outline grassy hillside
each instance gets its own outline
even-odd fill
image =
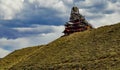
[[[18,50],[16,50],[7,56],[0,60],[0,70],[5,70],[3,69],[7,70],[14,65],[22,61],[27,59],[27,57],[28,57],[33,54],[33,53],[37,51],[37,49],[41,48],[38,46],[35,47],[31,47],[25,48]]]
[[[4,68],[9,68],[9,70],[71,70],[69,69],[76,70],[120,70],[120,31],[120,22],[119,24],[108,26],[102,27],[97,29],[89,30],[88,31],[75,33],[68,36],[62,37],[48,44],[41,47],[34,47],[18,50],[12,53],[6,57],[1,60],[0,64],[1,70]]]
[[[3,58],[0,58],[0,62],[2,59]]]

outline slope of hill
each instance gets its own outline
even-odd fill
[[[31,53],[35,53],[33,52],[37,51],[37,49],[41,48],[39,47],[35,46],[37,47],[31,47],[25,48],[18,50],[16,50],[10,54],[0,60],[0,70],[5,70],[3,69],[8,70],[8,68],[9,68],[18,63],[24,60],[29,56],[33,54]]]
[[[27,48],[15,51],[4,58],[0,61],[0,66],[1,70],[9,69],[10,70],[71,70],[69,69],[76,70],[119,70],[120,68],[120,29],[120,23],[114,25],[102,27],[97,29],[94,29],[82,32],[75,33],[68,36],[62,37],[48,44],[43,46],[39,46],[35,47]]]

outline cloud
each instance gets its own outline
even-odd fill
[[[120,17],[117,15],[120,15],[119,13],[114,13],[110,15],[108,14],[104,14],[104,17],[99,19],[92,20],[89,22],[93,23],[94,27],[98,27],[108,25],[114,24],[120,22]],[[95,23],[98,22],[100,23]],[[94,25],[95,24],[97,25]]]
[[[53,14],[56,14],[54,15],[58,17],[65,16],[63,17],[67,16],[64,14],[67,13],[68,7],[66,4],[72,4],[72,0],[45,0],[47,1],[41,0],[11,0],[13,1],[9,0],[0,0],[0,8],[1,10],[0,15],[0,19],[6,20],[19,19],[24,19],[28,18],[29,15],[33,15],[34,16],[39,15],[39,16],[41,15],[45,13],[46,15],[50,10],[57,11]],[[47,13],[44,11],[48,10]],[[41,12],[42,14],[40,14]],[[59,15],[56,15],[57,14]]]
[[[1,48],[2,48],[13,51],[13,50],[22,48],[26,47],[39,45],[46,44],[49,42],[50,42],[58,38],[63,34],[61,33],[46,33],[48,34],[43,33],[41,34],[35,35],[27,37],[23,37],[14,39],[10,39],[2,38],[0,40],[1,45],[0,43]]]
[[[0,0],[1,1],[0,4],[0,10],[1,8],[0,17],[0,22],[3,26],[12,27],[16,27],[14,26],[20,27],[31,26],[33,24],[42,24],[42,26],[44,22],[44,25],[59,25],[64,24],[65,21],[67,21],[67,18],[65,17],[69,16],[68,10],[70,12],[69,8],[68,8],[69,6],[68,5],[72,4],[72,0],[46,0],[48,1],[40,0],[14,0],[10,1],[12,0]]]
[[[4,57],[5,56],[11,52],[12,51],[8,51],[4,49],[0,48],[0,58]]]
[[[106,14],[107,14],[111,15],[110,19],[111,18],[115,15],[112,14],[118,14],[119,16],[120,8],[119,10],[120,5],[120,1],[118,0],[86,0],[45,0],[47,1],[41,0],[14,0],[14,3],[13,1],[5,0],[0,0],[0,9],[1,7],[0,19],[11,19],[12,22],[9,22],[9,23],[5,21],[0,23],[5,26],[28,26],[34,24],[43,24],[43,21],[46,26],[46,24],[51,25],[59,25],[64,24],[64,22],[68,20],[70,11],[70,9],[73,5],[74,2],[82,11],[79,12],[84,15],[90,23],[97,27],[99,27],[102,25],[98,26],[98,24],[91,23],[91,21],[95,20],[100,21],[97,23],[101,24],[106,25],[105,23],[107,23],[111,24],[107,18],[106,19]],[[103,22],[102,19],[105,19],[106,21],[107,22]],[[116,23],[118,21],[116,21],[112,23]],[[114,17],[113,20],[115,20]],[[12,24],[14,25],[9,25]]]
[[[27,28],[14,28],[15,31],[16,29],[19,33],[19,30],[22,34],[22,32],[25,33],[29,34],[26,36],[18,37],[14,39],[10,38],[12,39],[8,39],[4,37],[5,38],[0,38],[0,48],[6,51],[11,51],[22,48],[26,47],[39,45],[46,44],[58,38],[63,35],[62,31],[64,30],[64,26],[55,26],[51,25],[53,26],[43,25],[34,25],[30,28],[25,27]],[[35,32],[39,32],[36,34],[31,34]],[[51,31],[49,31],[46,30],[50,30]],[[30,32],[30,33],[26,33],[28,32]],[[48,31],[47,32],[46,32],[44,31]],[[3,53],[6,54],[8,53]]]
[[[33,25],[30,27],[19,27],[21,28],[17,27],[18,28],[13,28],[14,30],[18,30],[17,31],[26,33],[27,32],[33,32],[31,33],[35,32],[42,33],[55,32],[62,32],[60,31],[64,29],[64,26],[60,26],[50,25]]]
[[[52,1],[48,0],[44,1],[45,0],[29,0],[29,3],[35,4],[39,7],[49,8],[54,9],[57,11],[61,12],[65,12],[66,11],[66,7],[62,0],[50,0]],[[60,9],[62,10],[57,10]],[[67,2],[69,2],[68,0]]]
[[[50,25],[33,25],[30,27],[13,27],[15,28],[2,27],[1,25],[0,30],[1,30],[0,33],[0,38],[14,39],[21,37],[26,37],[35,35],[43,33],[48,34],[46,33],[51,33],[55,32],[62,33],[63,29],[64,31],[64,26],[60,26]]]
[[[71,4],[69,5],[73,4],[74,1],[72,0],[63,0],[63,3],[67,4]]]
[[[14,51],[14,50],[23,48],[27,47],[40,45],[47,44],[52,41],[58,38],[63,34],[61,33],[46,33],[48,34],[43,33],[41,34],[35,35],[27,37],[18,38],[16,39],[11,39],[1,38],[0,41],[1,44],[0,45],[3,50],[1,52],[1,48],[0,51],[0,57],[5,57],[3,56],[7,54],[11,52],[6,52],[8,51]],[[4,53],[3,51],[4,49]]]
[[[29,1],[25,1],[25,5],[26,4],[22,14],[20,14],[22,18],[26,17],[25,18],[29,16],[30,14],[34,14],[31,16],[34,16],[40,18],[41,18],[41,20],[45,21],[46,20],[51,21],[52,20],[53,22],[55,17],[58,22],[58,18],[60,20],[61,19],[65,19],[68,14],[67,12],[69,11],[69,7],[68,9],[69,6],[68,5],[73,3],[71,1],[59,0],[45,0],[47,1],[41,0],[27,0]],[[29,18],[29,20],[32,19],[34,18]],[[36,20],[35,18],[34,20]],[[30,11],[32,12],[29,12]],[[25,15],[22,15],[23,14]]]
[[[84,0],[86,1],[82,1],[75,3],[79,6],[80,10],[80,13],[84,15],[89,22],[90,23],[95,27],[97,28],[98,27],[108,25],[114,24],[120,22],[119,19],[120,21],[120,15],[119,17],[120,13],[120,7],[119,9],[120,5],[120,1],[116,0],[115,1],[111,0],[99,0],[101,1],[96,0],[92,0],[88,1],[90,0]]]
[[[23,7],[23,2],[20,0],[0,0],[0,10],[1,8],[0,13],[0,19],[8,20],[13,19],[16,15],[17,13],[21,12],[21,11]]]

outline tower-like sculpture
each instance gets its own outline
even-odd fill
[[[65,26],[65,30],[62,32],[66,35],[68,35],[75,32],[79,32],[87,30],[92,28],[92,26],[85,20],[84,16],[82,16],[79,12],[79,11],[78,7],[74,7],[76,6],[72,7],[70,17],[70,21],[66,22]]]

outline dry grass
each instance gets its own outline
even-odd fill
[[[88,31],[75,33],[68,36],[63,37],[56,40],[48,44],[41,47],[35,47],[29,48],[18,50],[12,53],[3,59],[2,58],[2,63],[0,63],[0,65],[1,65],[5,68],[4,66],[6,66],[6,68],[10,68],[10,70],[48,70],[52,69],[57,70],[71,70],[69,69],[76,70],[81,70],[79,69],[86,70],[119,70],[120,68],[120,29],[120,23],[115,25],[103,27],[97,29],[89,30]],[[10,61],[10,64],[9,62],[6,61]],[[15,59],[13,60],[11,59]],[[1,69],[3,69],[2,67]]]

